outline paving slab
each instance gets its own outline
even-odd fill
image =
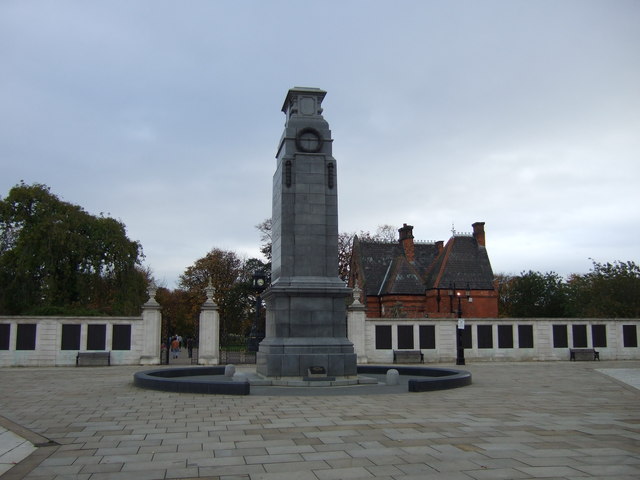
[[[463,388],[434,392],[412,393],[328,395],[251,395],[244,397],[159,392],[137,389],[132,382],[133,374],[144,367],[74,368],[29,368],[0,368],[0,382],[13,387],[0,395],[0,458],[18,441],[28,442],[30,453],[0,474],[2,480],[98,480],[123,479],[288,480],[376,479],[407,480],[473,480],[505,478],[583,479],[640,479],[640,361],[602,362],[553,362],[479,363],[465,366],[473,374],[473,384]]]
[[[0,427],[0,475],[1,475],[26,458],[37,449],[31,442],[12,432],[3,427]]]

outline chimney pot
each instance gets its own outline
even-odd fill
[[[486,244],[485,230],[484,229],[485,222],[476,222],[472,224],[473,232],[473,236],[476,240],[479,245],[484,247]]]
[[[413,263],[415,260],[414,236],[412,235],[413,226],[404,223],[402,228],[399,229],[399,241],[403,248],[406,257],[409,262]]]

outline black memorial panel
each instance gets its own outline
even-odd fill
[[[602,324],[592,325],[592,335],[593,347],[595,348],[599,347],[606,348],[607,344],[606,325]]]
[[[414,340],[413,325],[398,325],[397,329],[398,339],[398,349],[414,349]]]
[[[419,328],[419,337],[420,349],[436,349],[435,332],[435,325],[421,325]]]
[[[16,350],[35,350],[36,346],[36,338],[37,324],[18,324],[17,329]]]
[[[131,350],[131,325],[113,325],[112,338],[112,350]]]
[[[388,350],[392,349],[392,344],[391,325],[377,325],[375,329],[375,343],[376,349],[381,350]]]
[[[573,348],[585,348],[588,346],[587,341],[587,325],[572,325],[573,341]]]
[[[486,348],[488,349],[493,348],[492,325],[477,325],[478,344],[478,348]]]
[[[97,324],[93,325],[88,325],[87,334],[87,350],[105,350],[106,338],[106,325],[102,324]]]
[[[513,339],[513,325],[498,325],[498,348],[513,348],[514,344]]]
[[[533,329],[533,325],[518,325],[518,340],[519,348],[534,348]]]
[[[80,350],[80,345],[81,325],[77,324],[63,324],[62,327],[61,350]]]
[[[568,342],[567,325],[553,325],[553,348],[564,348],[568,347]]]
[[[9,350],[10,346],[10,330],[11,324],[0,324],[0,350]]]

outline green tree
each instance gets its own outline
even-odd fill
[[[28,185],[21,183],[11,189],[7,197],[0,201],[0,312],[7,314],[80,314],[97,313],[119,315],[137,314],[146,297],[145,292],[149,273],[141,268],[142,250],[140,243],[127,239],[125,225],[114,219],[102,216],[96,217],[89,214],[80,207],[60,200],[47,186],[39,184]]]
[[[500,275],[496,276],[498,286],[499,304],[500,315],[504,317],[561,317],[566,316],[567,308],[567,298],[565,285],[562,277],[553,272],[542,273],[533,271],[524,272],[519,276],[511,277]]]
[[[568,285],[570,315],[575,317],[626,318],[640,318],[640,267],[631,261],[624,262],[618,261],[611,263],[599,263],[593,260],[593,267],[589,273],[582,275],[573,275],[569,278]]]

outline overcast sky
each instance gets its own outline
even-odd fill
[[[420,0],[252,1],[75,1],[1,0],[0,5],[0,197],[21,180],[47,184],[56,195],[97,215],[102,212],[125,222],[129,238],[140,241],[155,277],[171,289],[183,270],[216,246],[250,257],[259,255],[259,233],[254,226],[271,215],[271,191],[277,145],[286,119],[280,110],[289,87],[320,87],[328,92],[322,107],[334,137],[333,152],[338,168],[340,231],[374,231],[378,225],[412,223],[416,240],[448,240],[452,231],[469,232],[474,221],[486,221],[487,245],[494,272],[518,274],[528,270],[565,274],[589,272],[592,261],[639,261],[640,215],[640,0],[434,1]]]

